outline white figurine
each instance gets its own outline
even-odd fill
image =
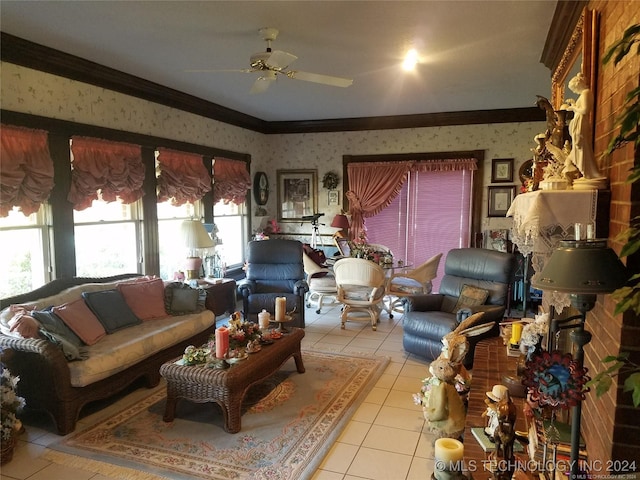
[[[565,161],[565,166],[563,172],[565,175],[569,174],[577,168],[585,179],[599,179],[603,177],[599,171],[595,159],[592,146],[592,132],[589,117],[593,109],[594,100],[592,91],[588,88],[584,77],[580,72],[569,81],[568,87],[575,93],[579,95],[578,100],[567,99],[565,109],[569,111],[573,111],[574,115],[569,125],[569,133],[572,139],[572,149]]]

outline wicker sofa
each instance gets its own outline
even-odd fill
[[[9,333],[8,324],[13,314],[10,306],[18,304],[44,309],[82,298],[84,292],[96,292],[118,288],[125,282],[130,282],[135,275],[124,275],[107,278],[77,278],[56,280],[32,292],[14,297],[0,300],[0,328],[0,348],[13,350],[5,362],[12,373],[19,376],[18,393],[24,397],[28,408],[48,412],[54,419],[58,435],[64,435],[73,431],[82,408],[90,402],[107,398],[124,389],[138,379],[143,378],[147,387],[157,386],[160,379],[159,368],[166,361],[182,354],[187,345],[199,345],[204,344],[215,327],[215,315],[208,310],[180,315],[171,315],[129,326],[104,336],[94,344],[82,348],[86,359],[69,361],[59,346],[43,338],[19,338]]]

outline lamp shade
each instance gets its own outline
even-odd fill
[[[349,228],[350,226],[349,221],[346,215],[342,214],[336,214],[331,223],[331,227],[337,228],[345,230]]]
[[[623,286],[629,277],[625,267],[612,249],[607,247],[606,240],[598,239],[596,240],[570,241],[561,241],[545,265],[542,271],[534,277],[532,284],[535,288],[575,294],[588,294],[609,293]]]
[[[214,247],[214,242],[207,232],[203,224],[197,220],[186,220],[182,222],[181,229],[183,244],[187,249],[192,250],[202,249]]]

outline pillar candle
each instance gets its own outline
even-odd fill
[[[521,323],[517,322],[513,322],[511,326],[512,330],[511,331],[511,337],[509,343],[512,345],[518,345],[522,334],[523,325]]]
[[[258,315],[260,329],[265,330],[269,329],[270,317],[270,313],[263,309]]]
[[[435,441],[434,450],[436,461],[445,462],[449,468],[450,466],[454,467],[447,470],[460,469],[464,454],[464,449],[463,445],[460,441],[450,438],[440,438]]]
[[[275,320],[279,322],[283,321],[285,320],[286,306],[286,298],[284,297],[276,297],[275,302]]]
[[[217,328],[215,332],[216,352],[216,358],[225,358],[229,348],[229,332],[228,327],[222,326]]]

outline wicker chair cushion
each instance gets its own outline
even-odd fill
[[[122,294],[127,304],[138,318],[143,321],[152,320],[165,317],[168,315],[165,309],[164,294],[164,282],[160,277],[154,279],[135,282],[130,282],[119,284],[117,288]]]
[[[424,286],[419,282],[413,279],[405,277],[398,277],[392,281],[390,285],[390,293],[396,292],[401,293],[415,294],[424,293]]]

